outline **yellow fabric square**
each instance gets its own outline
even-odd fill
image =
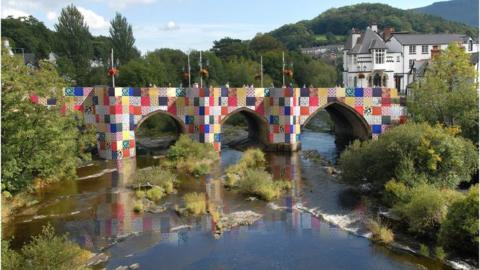
[[[129,97],[127,96],[123,96],[122,95],[121,100],[122,105],[129,105]]]
[[[213,96],[216,97],[216,98],[221,96],[221,88],[214,88],[213,91]]]
[[[115,91],[115,96],[122,96],[122,88],[120,87],[116,87],[114,93]]]
[[[328,89],[326,88],[318,88],[318,96],[321,97],[328,97]]]
[[[170,97],[175,97],[176,95],[176,88],[167,88],[167,96]]]
[[[373,102],[372,98],[368,97],[364,97],[363,100],[363,106],[366,107],[372,106],[374,105]]]
[[[255,96],[258,97],[264,97],[264,88],[255,88]]]
[[[345,97],[345,103],[350,106],[353,107],[355,106],[355,97]]]
[[[346,93],[345,88],[336,88],[336,97],[345,97],[346,95]]]
[[[155,97],[159,96],[159,89],[157,88],[149,88],[148,91],[149,96],[151,97]]]
[[[239,100],[243,98],[243,100],[246,96],[246,89],[244,88],[237,88],[237,100]]]
[[[123,140],[129,140],[130,138],[130,131],[123,131],[122,134]]]
[[[390,97],[394,97],[392,98],[398,97],[398,90],[395,88],[390,88]]]
[[[219,124],[214,124],[213,127],[214,125],[213,131],[214,129],[214,133],[220,133],[221,131],[221,125]]]

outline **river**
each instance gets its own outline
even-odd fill
[[[268,204],[261,201],[247,201],[243,196],[224,189],[219,177],[227,166],[236,162],[242,156],[240,151],[227,148],[222,150],[220,163],[210,175],[198,179],[190,178],[184,179],[177,195],[171,195],[160,203],[167,205],[167,210],[161,213],[149,213],[137,214],[133,212],[134,195],[125,186],[131,179],[136,168],[146,167],[158,163],[158,159],[146,156],[119,161],[95,161],[87,166],[78,169],[79,180],[56,183],[37,196],[39,203],[17,212],[10,222],[3,227],[3,237],[14,236],[13,246],[18,247],[31,236],[40,232],[43,224],[51,223],[59,234],[69,232],[69,237],[84,247],[95,252],[103,251],[111,255],[106,269],[114,269],[121,265],[140,264],[140,269],[426,269],[450,269],[440,263],[407,252],[395,251],[373,243],[363,236],[367,233],[359,221],[364,217],[367,210],[359,196],[348,187],[326,172],[324,168],[302,157],[301,153],[284,154],[268,153],[268,168],[275,176],[290,179],[293,189],[278,201]],[[219,239],[214,238],[214,225],[209,215],[196,218],[179,217],[173,210],[183,194],[192,191],[207,192],[208,203],[224,214],[241,210],[252,210],[264,216],[252,226],[242,226],[223,233]],[[338,154],[333,135],[305,130],[302,135],[302,150],[316,150],[326,159],[334,162]],[[305,211],[299,210],[298,206],[316,209],[324,218],[318,218]],[[191,225],[190,229],[182,225]]]

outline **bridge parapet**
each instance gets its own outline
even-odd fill
[[[366,131],[357,133],[360,138],[377,137],[392,125],[406,121],[405,97],[399,97],[396,89],[382,88],[172,88],[96,87],[65,87],[66,109],[84,112],[86,124],[95,124],[97,131],[97,144],[100,156],[107,159],[119,159],[135,156],[135,130],[142,121],[152,114],[160,112],[170,115],[181,125],[183,130],[201,142],[212,143],[218,151],[221,146],[221,125],[225,118],[241,110],[247,111],[262,121],[266,123],[265,131],[268,145],[285,150],[296,150],[300,143],[301,127],[308,122],[311,117],[324,108],[340,121],[349,122],[343,129],[355,129],[362,126]],[[37,102],[48,105],[54,105],[53,101],[36,97]]]

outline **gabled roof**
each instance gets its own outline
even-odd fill
[[[349,54],[369,54],[371,49],[385,49],[387,48],[384,41],[383,40],[379,35],[379,34],[374,31],[370,28],[367,28],[365,32],[363,32],[355,45],[349,52]]]
[[[464,42],[465,38],[469,38],[465,35],[461,34],[413,34],[397,33],[393,33],[393,37],[397,39],[402,45],[421,45],[444,44],[448,44],[454,42]]]

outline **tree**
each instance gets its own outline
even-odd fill
[[[213,52],[220,58],[225,61],[233,60],[241,58],[249,58],[251,55],[251,53],[246,42],[244,42],[239,39],[234,39],[226,37],[218,41],[214,41],[214,45],[211,50]]]
[[[346,181],[353,183],[360,184],[367,182],[372,183],[377,190],[383,189],[385,183],[393,178],[409,186],[414,186],[424,182],[441,187],[455,188],[462,181],[469,181],[472,175],[478,167],[478,160],[476,147],[468,140],[455,135],[453,130],[437,126],[433,127],[426,124],[408,123],[391,129],[374,141],[355,142],[343,152],[340,158],[340,165],[342,169],[342,178]]]
[[[139,57],[140,54],[136,48],[134,47],[135,39],[133,35],[132,27],[127,21],[126,17],[123,17],[120,13],[116,13],[115,18],[111,21],[111,25],[109,31],[111,40],[115,55],[119,60],[120,64],[123,65],[127,64],[130,60],[134,58]]]
[[[52,47],[54,34],[53,31],[49,30],[43,23],[38,21],[35,17],[30,16],[26,17],[15,18],[9,17],[1,20],[1,27],[2,37],[7,37],[13,41],[10,46],[17,49],[16,53],[20,53],[22,48],[25,53],[34,53],[37,59],[43,59],[48,57],[49,53],[53,51]]]
[[[275,50],[284,50],[283,44],[276,39],[272,36],[268,34],[257,34],[250,42],[250,49],[258,53]]]
[[[2,51],[2,87],[1,96],[2,100],[1,107],[2,113],[1,117],[2,127],[1,133],[2,145],[2,190],[14,193],[33,187],[34,181],[46,182],[75,176],[77,163],[81,157],[85,157],[85,150],[94,144],[95,137],[89,129],[78,130],[81,119],[73,113],[60,114],[61,108],[64,103],[62,88],[65,84],[64,80],[60,77],[52,64],[41,60],[38,69],[32,69],[23,64],[21,59],[9,56],[6,52]],[[32,103],[29,97],[33,89],[38,96],[56,98],[57,106],[49,108],[43,105]]]
[[[55,26],[56,32],[57,53],[61,58],[57,61],[60,72],[67,76],[71,79],[75,80],[77,85],[83,84],[87,81],[88,73],[90,69],[90,61],[93,55],[91,36],[89,29],[82,15],[75,6],[70,5],[62,9],[58,22]]]
[[[479,239],[479,194],[478,185],[476,185],[471,187],[466,197],[452,204],[449,210],[445,220],[441,227],[439,235],[439,239],[443,246],[449,249],[467,253],[470,254],[475,255],[478,249]]]
[[[464,49],[455,44],[450,44],[447,49],[438,56],[433,59],[425,74],[424,78],[414,84],[412,97],[409,98],[408,108],[415,121],[426,121],[432,124],[440,123],[450,126],[460,125],[463,136],[478,144],[478,94],[476,89],[475,78],[476,76],[474,68],[470,63],[469,55],[463,51]]]

